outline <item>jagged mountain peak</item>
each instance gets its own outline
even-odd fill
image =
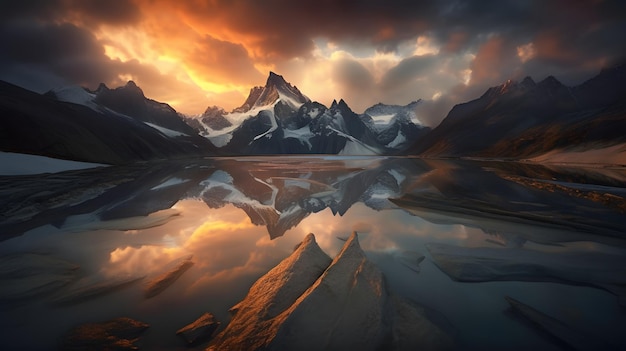
[[[107,91],[111,89],[104,83],[102,81],[98,86],[96,90],[95,90],[91,92],[97,94],[103,91]]]
[[[550,75],[540,82],[539,81],[538,85],[546,87],[560,87],[564,85],[558,80],[558,79],[551,75]]]
[[[125,91],[129,94],[135,95],[140,97],[145,98],[143,91],[134,81],[130,80],[122,87],[115,88],[115,90]]]
[[[330,107],[330,109],[338,109],[352,112],[351,108],[348,105],[343,99],[340,99],[337,103],[337,101],[338,100],[334,99]]]
[[[282,75],[277,74],[272,71],[270,71],[266,82],[266,87],[273,85],[289,85],[289,83],[287,83]]]
[[[549,85],[552,86],[563,85],[555,78],[551,76],[545,79],[541,83],[536,83],[530,76],[526,76],[523,80],[519,81],[514,79],[509,79],[500,85],[491,87],[485,92],[481,98],[496,98],[501,96],[516,95],[523,94],[534,89],[539,86],[545,86]],[[549,83],[544,83],[544,82],[550,78]]]
[[[527,76],[521,81],[520,85],[523,87],[528,88],[534,87],[536,84],[534,80],[529,76]]]
[[[251,89],[248,97],[242,106],[233,110],[233,112],[246,112],[252,109],[265,106],[270,106],[276,103],[279,99],[285,104],[291,107],[295,112],[302,104],[310,101],[310,99],[302,94],[296,86],[292,85],[285,80],[282,75],[277,74],[273,72],[269,72],[269,74],[265,86],[258,86]]]

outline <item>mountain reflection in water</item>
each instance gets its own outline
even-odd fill
[[[64,332],[79,324],[129,316],[151,325],[138,344],[142,349],[176,349],[184,346],[174,332],[208,311],[225,325],[229,322],[228,309],[243,298],[254,281],[284,259],[309,232],[315,233],[319,246],[332,257],[338,253],[350,231],[357,230],[364,252],[384,272],[391,291],[425,307],[433,321],[453,336],[459,349],[559,349],[566,337],[538,331],[519,314],[508,308],[507,295],[563,323],[572,334],[578,332],[613,346],[626,345],[622,331],[626,326],[626,170],[618,168],[547,167],[522,163],[434,160],[407,158],[321,157],[259,157],[186,160],[118,166],[42,175],[0,177],[0,253],[4,268],[0,271],[1,335],[7,348],[50,348]],[[193,265],[158,295],[146,300],[142,293],[147,282],[165,273],[174,261],[192,255]],[[77,291],[92,291],[84,296],[75,295]]]

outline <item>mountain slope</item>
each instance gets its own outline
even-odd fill
[[[601,71],[599,75],[578,86],[570,88],[562,84],[554,77],[549,77],[538,83],[527,77],[521,83],[509,81],[502,85],[488,89],[480,98],[454,107],[440,125],[410,148],[410,153],[431,156],[457,157],[461,156],[515,158],[525,158],[538,156],[554,150],[588,150],[626,143],[626,137],[623,133],[626,128],[626,92],[623,88],[626,83],[626,64]]]
[[[177,135],[175,130],[155,124],[148,124],[135,117],[120,113],[97,103],[97,95],[80,88],[68,88],[55,93],[41,95],[5,82],[0,82],[0,150],[13,152],[28,153],[73,160],[113,164],[118,164],[141,160],[176,157],[211,153],[215,150],[210,143],[196,135]]]
[[[396,105],[388,105],[379,103],[366,109],[360,117],[375,136],[377,141],[382,145],[390,149],[403,149],[429,132],[430,128],[422,126],[416,115],[415,110],[421,101],[417,100],[404,106]]]

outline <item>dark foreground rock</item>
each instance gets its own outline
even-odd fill
[[[178,330],[176,334],[180,336],[190,345],[194,345],[210,339],[219,327],[221,323],[215,319],[214,315],[210,313],[205,313],[195,321]]]
[[[95,350],[137,350],[138,348],[135,344],[140,336],[149,326],[148,324],[125,317],[123,317],[100,323],[90,323],[81,325],[71,330],[63,339],[60,344],[59,350],[77,351]]]
[[[361,251],[356,232],[350,236],[339,254],[332,262],[316,243],[313,234],[309,234],[293,253],[254,284],[245,298],[232,309],[233,317],[229,325],[212,342],[207,350],[345,350],[352,349],[365,350],[446,349],[452,346],[452,340],[425,317],[419,308],[400,298],[392,296],[387,289],[383,274]]]

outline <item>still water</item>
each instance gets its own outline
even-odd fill
[[[253,283],[292,252],[308,233],[314,233],[321,248],[332,258],[339,252],[350,233],[356,231],[366,256],[383,271],[390,291],[424,307],[429,319],[454,339],[456,349],[560,350],[572,335],[612,349],[626,349],[626,169],[622,168],[583,168],[515,163],[380,157],[255,157],[188,160],[110,167],[33,176],[0,176],[0,335],[3,349],[55,349],[65,334],[77,325],[127,316],[151,325],[136,344],[143,350],[189,349],[174,332],[209,311],[225,326],[229,320],[228,309],[243,299]],[[509,307],[507,295],[559,322],[557,335],[539,328]],[[149,283],[185,259],[194,263],[176,280],[151,296],[146,293]]]

